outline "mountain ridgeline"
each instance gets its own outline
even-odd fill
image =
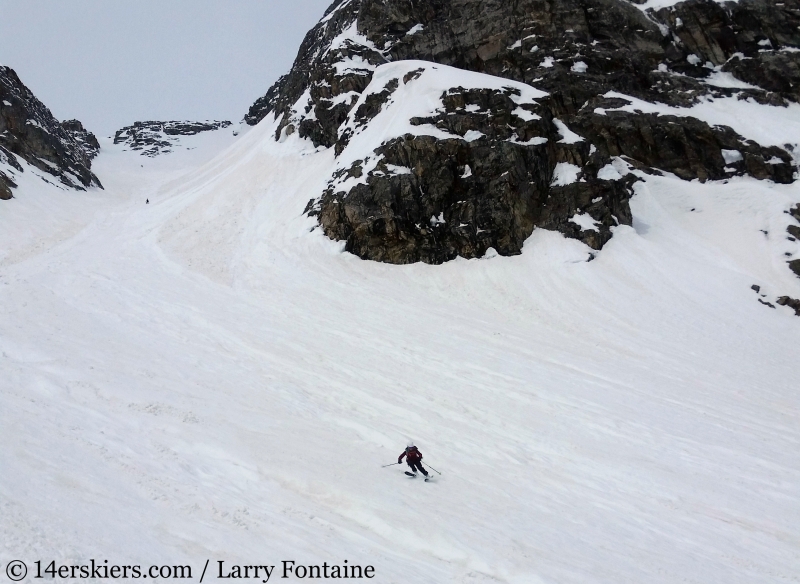
[[[17,186],[16,175],[25,172],[20,159],[42,172],[57,179],[60,184],[68,188],[82,190],[94,186],[102,188],[99,179],[91,172],[91,164],[100,147],[96,137],[77,120],[58,122],[50,111],[21,81],[13,69],[0,65],[0,199],[12,199],[12,190]]]
[[[244,119],[252,126],[268,116],[275,120],[277,141],[296,133],[319,147],[335,148],[337,164],[326,189],[310,201],[305,211],[316,218],[328,237],[346,242],[346,249],[362,258],[400,264],[416,262],[441,263],[458,257],[481,257],[491,248],[504,255],[518,254],[535,228],[552,229],[599,250],[611,239],[615,225],[633,223],[629,202],[641,173],[670,172],[685,180],[721,180],[740,175],[790,184],[795,176],[793,146],[762,146],[723,126],[713,126],[694,117],[648,113],[638,102],[688,108],[708,99],[735,98],[781,107],[800,99],[800,0],[719,2],[694,0],[647,12],[626,0],[428,0],[337,0],[306,36],[293,67],[250,110]]]
[[[230,127],[231,121],[206,121],[202,122],[184,121],[146,121],[144,122],[137,122],[132,125],[122,128],[115,133],[114,140],[115,145],[122,145],[130,150],[137,151],[143,156],[152,158],[162,154],[167,154],[173,151],[178,145],[182,136],[194,136],[206,132],[211,132]]]

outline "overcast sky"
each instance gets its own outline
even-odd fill
[[[139,120],[193,119],[226,119],[239,122],[255,99],[264,94],[272,83],[291,66],[304,35],[320,19],[331,0],[0,0],[0,63],[14,68],[24,83],[49,107],[57,119],[77,118],[98,135],[107,136],[119,128]]]

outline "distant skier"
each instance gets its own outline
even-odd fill
[[[416,446],[410,441],[404,452],[398,457],[398,464],[402,463],[402,458],[406,457],[407,463],[408,465],[414,472],[419,471],[426,477],[428,477],[428,472],[423,467],[421,463],[423,456]]]
[[[150,198],[146,199],[146,204],[149,204],[149,199]]]

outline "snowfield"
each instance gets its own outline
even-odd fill
[[[207,559],[214,579],[216,563],[277,565],[282,562],[372,565],[380,583],[771,583],[800,581],[800,319],[788,308],[761,305],[785,294],[800,299],[800,282],[785,265],[800,249],[786,237],[790,206],[800,202],[800,187],[743,179],[704,184],[652,176],[636,187],[633,228],[622,226],[592,262],[589,247],[553,232],[535,230],[521,256],[454,261],[441,266],[394,266],[362,261],[325,237],[301,212],[321,192],[335,162],[332,151],[317,151],[294,135],[277,144],[270,118],[235,139],[224,129],[201,147],[150,160],[106,143],[94,169],[107,190],[82,193],[63,190],[25,172],[13,200],[0,206],[0,559],[33,562],[191,565],[196,582]],[[416,441],[429,464],[443,473],[430,483],[406,477],[395,463],[409,438]]]

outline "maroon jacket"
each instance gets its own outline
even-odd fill
[[[423,459],[421,452],[415,447],[410,447],[405,450],[398,458],[398,464],[401,463],[403,458],[407,456],[409,462],[417,462]]]

